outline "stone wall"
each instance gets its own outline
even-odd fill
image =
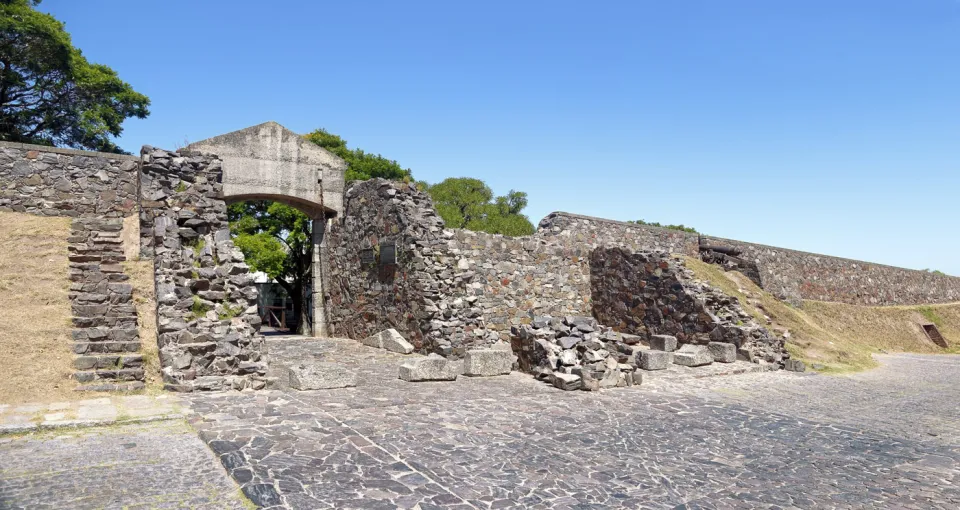
[[[515,238],[456,229],[450,244],[451,254],[460,266],[470,271],[472,277],[467,287],[467,295],[476,302],[482,313],[486,328],[491,334],[489,339],[509,341],[511,328],[530,323],[535,316],[590,315],[591,308],[588,258],[590,249],[587,245],[564,238],[542,238],[538,236]]]
[[[259,388],[265,387],[266,364],[262,355],[263,339],[259,334],[260,320],[256,309],[257,290],[242,254],[231,242],[225,202],[222,197],[221,162],[215,156],[188,152],[172,152],[144,147],[140,220],[142,256],[154,257],[160,358],[165,388],[177,391]]]
[[[784,340],[773,335],[741,308],[737,300],[710,286],[694,279],[692,272],[684,267],[683,259],[660,252],[633,252],[620,248],[599,248],[592,251],[590,261],[593,314],[600,323],[611,327],[620,332],[634,334],[645,338],[657,334],[675,336],[681,344],[695,344],[706,345],[712,341],[736,344],[740,358],[751,361],[780,364],[789,357],[784,348]]]
[[[539,224],[536,236],[546,239],[552,239],[566,246],[577,246],[590,249],[603,246],[612,246],[621,247],[636,251],[646,250],[680,254],[696,257],[699,252],[699,236],[696,234],[667,229],[561,212],[554,212],[545,217]]]
[[[48,216],[85,217],[118,217],[130,215],[135,212],[138,188],[138,157],[134,156],[88,152],[6,142],[0,142],[0,211],[11,211]]]
[[[736,249],[743,262],[739,269],[761,284],[764,289],[797,306],[805,299],[877,306],[884,305],[908,305],[955,302],[960,301],[960,278],[866,262],[804,252],[653,227],[560,212],[554,212],[543,219],[535,236],[545,239],[553,238],[563,243],[594,248],[600,246],[617,246],[636,251],[655,250],[695,257],[701,255],[700,246],[728,247]],[[722,257],[711,251],[706,258],[713,262],[721,262],[732,257]]]
[[[72,307],[74,367],[80,390],[130,390],[142,388],[144,377],[135,309],[132,304],[131,287],[120,263],[125,260],[121,237],[123,217],[135,214],[137,203],[139,157],[91,152],[6,142],[0,142],[0,210],[47,216],[72,217],[71,235],[68,241],[71,286],[69,295]]]
[[[780,298],[799,306],[802,300],[832,301],[863,305],[911,305],[955,302],[960,301],[960,278],[860,261],[803,252],[707,236],[702,236],[703,243],[710,245],[732,247],[740,252],[739,258],[756,263],[763,288]]]
[[[324,271],[328,325],[332,335],[361,339],[388,328],[394,328],[406,337],[419,353],[437,352],[449,355],[465,352],[463,348],[481,329],[480,312],[465,295],[466,286],[471,282],[471,275],[448,248],[454,233],[445,229],[428,196],[411,187],[376,179],[352,185],[345,193],[344,214],[334,220],[325,237],[323,247],[325,264]],[[385,247],[395,246],[395,264],[384,264]]]

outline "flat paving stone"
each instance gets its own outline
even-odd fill
[[[40,433],[17,437],[0,437],[0,509],[45,509],[247,509],[238,487],[228,476],[216,458],[182,420],[123,426]]]
[[[939,421],[956,420],[955,389],[960,383],[960,356],[883,358],[892,368],[878,376],[850,378],[774,373],[705,378],[664,376],[642,386],[593,392],[564,392],[520,373],[496,378],[461,378],[454,382],[407,384],[395,379],[396,367],[407,357],[374,355],[350,344],[328,342],[321,346],[285,346],[292,355],[308,348],[345,364],[364,360],[357,388],[300,392],[269,391],[252,394],[197,394],[184,397],[193,410],[192,424],[247,494],[267,508],[951,508],[960,507],[960,444],[945,426],[939,441],[903,433],[912,416]],[[933,386],[905,383],[932,363],[945,363]],[[883,389],[893,372],[904,373],[892,389]],[[832,406],[852,402],[859,405],[838,410]],[[892,427],[891,413],[906,424]]]

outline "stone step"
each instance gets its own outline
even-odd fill
[[[78,354],[120,353],[137,353],[140,349],[140,341],[121,342],[103,341],[101,342],[75,342],[73,345],[73,353]]]
[[[80,317],[76,316],[72,317],[72,325],[76,328],[107,327],[136,327],[137,323],[137,318],[134,314],[116,317]]]
[[[79,371],[74,373],[75,379],[83,383],[99,380],[139,381],[143,381],[145,377],[143,368],[126,368],[117,370],[101,370]]]
[[[139,368],[143,366],[143,358],[140,354],[128,355],[115,355],[107,354],[105,355],[92,355],[80,356],[74,359],[74,368],[81,371],[90,370],[116,370],[130,368]]]
[[[104,382],[99,382],[88,384],[84,384],[77,387],[75,391],[95,391],[112,392],[135,391],[144,389],[145,385],[142,381],[132,381],[130,382],[122,382],[118,383]]]

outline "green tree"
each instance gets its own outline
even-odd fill
[[[343,159],[349,164],[345,176],[346,181],[365,180],[376,178],[382,178],[391,180],[408,181],[412,179],[410,170],[402,168],[395,160],[390,160],[378,154],[367,153],[360,149],[348,149],[346,140],[321,128],[305,135],[305,139],[328,150]]]
[[[290,206],[276,202],[262,201],[249,201],[230,205],[228,209],[228,216],[234,243],[243,253],[251,270],[264,272],[281,286],[291,298],[295,315],[301,319],[295,330],[305,334],[309,330],[304,311],[304,296],[311,283],[313,247],[311,234],[312,222],[306,214]]]
[[[124,152],[111,141],[122,133],[122,121],[130,117],[145,118],[148,114],[149,99],[121,80],[113,70],[107,66],[88,62],[72,42],[62,23],[49,14],[39,12],[33,8],[40,0],[0,0],[0,113],[0,140],[49,145],[59,145],[82,149],[112,152]]]
[[[442,217],[449,228],[460,228],[510,236],[521,236],[533,234],[536,229],[522,211],[527,205],[527,193],[512,190],[505,196],[494,197],[492,190],[482,180],[471,178],[449,178],[434,185],[417,184],[431,196],[438,213]]]

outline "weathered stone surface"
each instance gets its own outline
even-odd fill
[[[680,365],[690,367],[696,367],[706,365],[713,363],[713,356],[706,346],[694,345],[683,345],[677,352],[673,353],[674,363]]]
[[[362,343],[367,346],[379,348],[402,354],[409,354],[413,352],[414,348],[410,343],[406,341],[401,334],[394,329],[387,329],[364,339]]]
[[[555,373],[552,377],[552,382],[555,387],[567,391],[578,390],[581,386],[581,377],[573,374],[559,373]]]
[[[516,358],[510,350],[500,349],[477,349],[473,350],[468,350],[464,358],[464,363],[463,374],[469,376],[493,376],[509,374],[511,371]]]
[[[223,197],[222,163],[217,157],[184,151],[171,152],[144,146],[143,197],[140,219],[141,255],[153,258],[158,302],[157,319],[162,370],[165,385],[168,389],[180,391],[261,388],[265,386],[266,364],[261,352],[263,339],[259,334],[261,320],[257,313],[257,290],[242,256],[229,239],[217,240],[218,233],[229,229]]]
[[[669,365],[673,363],[673,359],[674,353],[657,350],[646,350],[641,352],[638,365],[642,370],[662,370],[668,368]]]
[[[669,335],[651,335],[650,340],[650,348],[659,351],[672,352],[676,350],[678,345],[677,338]]]
[[[737,349],[734,344],[718,342],[710,342],[707,347],[715,362],[728,363],[732,363],[736,361],[737,357]]]
[[[806,366],[802,361],[794,359],[789,359],[784,362],[784,369],[788,371],[799,372],[803,372],[806,370]]]
[[[436,381],[451,381],[456,380],[459,373],[459,367],[445,358],[436,354],[432,354],[428,356],[414,359],[403,363],[399,369],[399,378],[404,381],[413,382]]]
[[[294,364],[287,367],[289,378],[289,387],[298,390],[313,390],[352,387],[357,386],[357,377],[356,372],[343,365],[335,363],[326,363],[310,362],[312,363]]]
[[[684,266],[683,259],[659,252],[632,252],[619,248],[597,248],[590,255],[592,298],[595,313],[601,322],[620,325],[621,330],[637,334],[666,335],[677,337],[678,344],[704,344],[715,342],[731,343],[744,352],[745,359],[780,365],[787,355],[782,337],[775,335],[757,323],[752,316],[743,310],[736,299],[694,278],[693,273]],[[651,339],[651,347],[658,348],[661,341]]]

